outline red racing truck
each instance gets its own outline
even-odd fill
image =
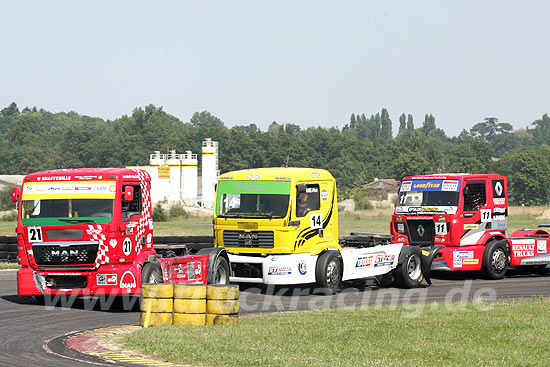
[[[432,250],[435,246],[438,250],[431,266],[431,270],[457,271],[482,271],[489,279],[501,279],[509,266],[529,266],[536,270],[543,270],[550,262],[550,235],[543,229],[523,229],[514,232],[511,237],[507,237],[508,203],[507,177],[495,174],[442,174],[440,175],[412,176],[404,178],[399,189],[398,198],[390,226],[392,242],[419,246],[426,250]]]
[[[229,260],[224,249],[212,247],[211,243],[200,249],[189,249],[185,245],[173,246],[160,245],[164,252],[173,255],[167,258],[162,256],[153,244],[153,226],[151,200],[151,181],[148,172],[138,169],[105,168],[65,169],[33,173],[26,176],[20,189],[14,188],[11,200],[18,202],[17,242],[20,267],[17,273],[17,290],[19,296],[72,295],[121,295],[140,296],[142,283],[172,282],[185,283],[227,283],[229,279]],[[178,251],[187,256],[174,256]]]

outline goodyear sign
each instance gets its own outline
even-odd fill
[[[404,181],[401,186],[400,192],[406,192],[433,191],[437,191],[458,192],[460,188],[460,181],[456,180],[413,180],[411,181]]]

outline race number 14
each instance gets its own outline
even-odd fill
[[[28,238],[29,242],[43,242],[42,232],[41,227],[28,227]]]
[[[322,227],[322,214],[320,213],[312,213],[310,216],[310,227],[313,229],[321,229]]]

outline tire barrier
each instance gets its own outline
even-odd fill
[[[142,312],[140,319],[140,323],[142,327],[171,325],[173,318],[173,284],[142,284],[142,298],[140,306]]]
[[[0,236],[0,262],[17,262],[18,255],[17,252],[17,236]]]
[[[239,305],[239,289],[237,285],[230,286],[224,285],[209,285],[207,288],[207,298],[206,313],[207,311],[206,321],[208,325],[217,325],[228,326],[237,325],[238,321]]]
[[[202,326],[206,324],[206,300],[207,286],[198,284],[194,285],[180,284],[176,284],[174,287],[174,312],[173,325],[198,326]]]

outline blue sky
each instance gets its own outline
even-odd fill
[[[418,127],[426,113],[434,114],[438,126],[452,136],[491,115],[520,129],[550,111],[547,89],[550,84],[550,33],[548,29],[549,2],[539,1],[281,1],[9,1],[1,4],[0,39],[3,51],[0,60],[0,108],[14,101],[21,107],[36,106],[52,111],[73,111],[112,120],[137,108],[151,103],[187,122],[195,111],[207,110],[222,119],[227,126],[256,124],[264,131],[272,121],[310,126],[344,126],[352,113],[374,114],[385,107],[390,113],[396,134],[399,115],[403,112],[412,114]]]

